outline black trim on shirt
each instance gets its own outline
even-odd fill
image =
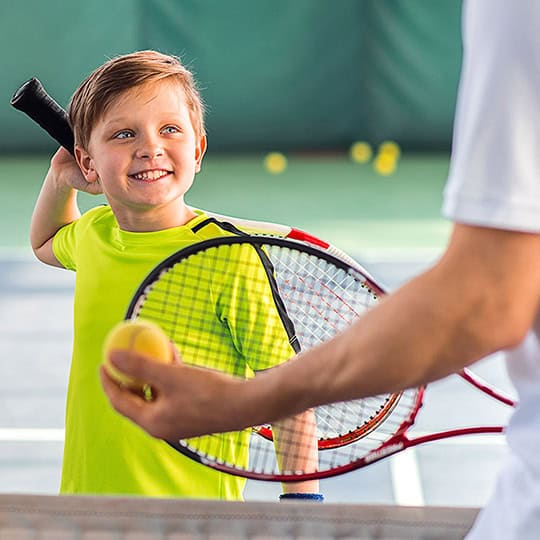
[[[278,313],[289,338],[289,342],[295,353],[301,352],[301,346],[297,337],[294,325],[288,314],[284,303],[279,293],[279,290],[274,276],[275,270],[269,258],[260,246],[253,246],[257,253],[265,270],[272,294]],[[213,217],[210,217],[194,226],[192,230],[195,233],[199,231],[204,227],[208,225],[213,224],[228,232],[232,233],[238,236],[250,237],[251,235],[239,229],[230,222],[220,221]]]

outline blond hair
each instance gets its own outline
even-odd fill
[[[91,131],[120,94],[130,89],[144,84],[167,80],[177,83],[184,92],[195,132],[198,137],[205,136],[204,113],[204,105],[192,73],[183,65],[178,57],[164,54],[150,50],[144,50],[116,57],[108,61],[92,72],[79,86],[71,98],[68,108],[69,120],[74,133],[75,143],[88,150]]]

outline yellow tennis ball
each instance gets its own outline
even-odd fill
[[[371,159],[372,155],[372,149],[370,145],[366,142],[359,141],[352,144],[349,151],[349,155],[352,161],[359,163],[367,163]]]
[[[401,154],[401,150],[399,146],[396,142],[392,141],[386,141],[381,143],[378,150],[380,154],[386,154],[391,156],[398,160]]]
[[[264,161],[264,166],[267,171],[273,174],[279,174],[283,172],[287,167],[287,159],[285,155],[281,153],[277,152],[271,152],[265,156]]]
[[[392,174],[396,171],[397,166],[397,162],[396,158],[391,155],[387,154],[378,154],[374,161],[373,166],[377,173],[384,176],[388,176]]]
[[[165,363],[172,363],[171,345],[168,337],[159,325],[148,320],[139,319],[132,321],[123,321],[112,328],[105,340],[103,351],[103,364],[110,377],[118,383],[124,385],[133,390],[142,391],[146,386],[144,381],[137,380],[117,370],[110,362],[110,355],[113,350],[119,350],[138,353],[158,362]]]

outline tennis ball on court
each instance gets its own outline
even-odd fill
[[[380,154],[388,155],[398,160],[401,154],[401,150],[399,146],[396,142],[392,141],[386,141],[381,143],[378,150],[379,155]]]
[[[387,154],[378,154],[374,161],[373,166],[377,173],[384,176],[388,176],[392,174],[396,171],[397,165],[397,159],[391,155]]]
[[[263,163],[266,170],[273,174],[279,174],[283,172],[287,167],[287,159],[285,155],[281,153],[277,152],[271,152],[265,156]]]
[[[113,327],[105,339],[103,353],[104,358],[103,363],[108,375],[118,383],[138,392],[145,388],[145,383],[126,375],[115,368],[110,362],[110,355],[113,350],[120,350],[138,353],[158,362],[165,363],[172,363],[171,345],[168,337],[159,325],[148,320],[139,319],[132,321],[124,321]]]
[[[372,149],[368,142],[359,141],[352,144],[349,151],[349,155],[352,161],[363,164],[368,162],[372,156]]]

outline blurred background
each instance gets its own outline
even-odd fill
[[[147,48],[180,55],[198,78],[208,109],[210,149],[214,152],[262,151],[278,148],[284,150],[345,150],[353,141],[364,140],[376,145],[386,139],[398,140],[404,149],[418,151],[449,151],[453,113],[461,58],[460,31],[461,2],[457,0],[277,0],[271,2],[242,0],[223,2],[219,0],[95,0],[91,3],[29,0],[17,7],[4,2],[1,11],[2,76],[0,121],[4,129],[0,141],[1,152],[51,150],[54,146],[41,132],[6,106],[14,89],[29,77],[38,76],[52,95],[64,106],[81,80],[108,57]]]
[[[0,219],[0,362],[4,384],[0,399],[0,492],[57,493],[62,452],[64,404],[71,348],[71,306],[73,277],[69,272],[47,268],[33,260],[27,239],[32,208],[56,145],[36,125],[9,106],[10,97],[20,84],[35,75],[63,108],[82,79],[110,57],[140,49],[155,49],[180,56],[197,78],[206,105],[209,147],[203,168],[187,198],[188,203],[217,212],[290,224],[307,230],[350,252],[390,290],[431,264],[444,249],[451,226],[440,215],[442,192],[448,170],[454,110],[461,62],[461,0],[259,0],[95,0],[91,1],[27,0],[21,3],[3,2],[0,9],[0,61],[3,73],[0,84],[0,183],[3,211]],[[496,437],[424,447],[350,475],[322,482],[328,501],[411,504],[480,505],[486,501],[497,469],[506,452],[503,440]],[[460,383],[451,378],[432,386],[434,407],[426,407],[424,427],[439,429],[462,413],[466,418],[473,402],[462,396]],[[508,385],[499,358],[479,364],[478,371],[500,386]],[[248,489],[248,498],[274,500],[279,486],[255,485]],[[482,421],[505,422],[508,412],[493,410],[487,405]],[[80,197],[82,209],[104,202],[98,198]]]

